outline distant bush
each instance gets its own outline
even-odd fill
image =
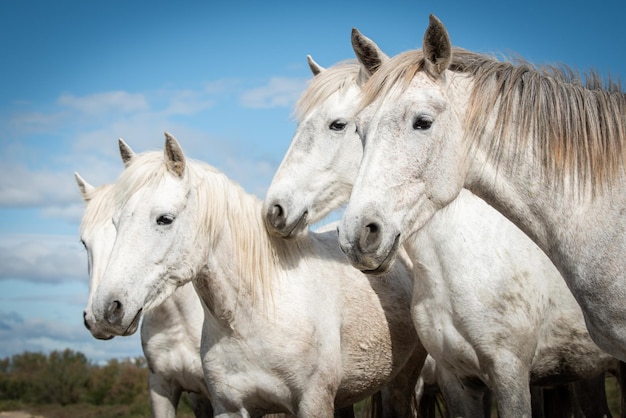
[[[0,359],[0,411],[22,410],[30,413],[48,418],[67,418],[71,417],[92,418],[137,418],[151,416],[148,385],[148,371],[145,359],[141,357],[121,360],[113,359],[102,365],[93,364],[82,353],[67,349],[46,354],[26,352],[8,358]],[[607,380],[607,399],[614,416],[620,416],[620,394],[617,379],[610,375]],[[185,393],[180,401],[177,418],[193,418],[188,397]],[[355,407],[356,416],[362,416],[363,403]]]
[[[70,417],[93,418],[135,418],[151,416],[149,399],[147,362],[143,357],[122,360],[112,359],[103,365],[94,364],[81,353],[69,349],[61,351],[53,351],[49,355],[33,352],[26,352],[0,360],[0,411],[21,410],[48,418],[65,418]],[[180,402],[177,417],[192,417],[189,399],[185,394]]]

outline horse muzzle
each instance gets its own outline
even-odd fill
[[[265,214],[265,223],[268,230],[271,234],[284,238],[289,239],[298,237],[305,233],[308,229],[308,211],[305,210],[301,212],[295,217],[290,216],[291,212],[288,208],[287,204],[278,200],[274,200],[268,204]]]
[[[338,227],[339,243],[340,247],[352,265],[364,273],[377,275],[386,273],[391,269],[398,253],[398,249],[401,241],[401,233],[385,234],[382,226],[379,222],[373,221],[363,222],[363,223],[354,229]]]

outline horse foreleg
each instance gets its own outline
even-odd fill
[[[334,374],[332,378],[326,373],[327,378],[322,377],[322,372],[318,376],[313,376],[309,383],[307,390],[302,394],[299,403],[298,401],[297,418],[333,418],[335,411],[334,402],[339,384],[339,380]]]
[[[153,417],[156,418],[176,418],[176,411],[182,391],[178,385],[174,385],[169,382],[160,375],[151,373],[149,375],[149,394]]]
[[[595,377],[575,382],[571,384],[571,389],[573,393],[573,398],[576,400],[575,405],[578,411],[579,416],[587,418],[609,418],[612,416],[607,402],[605,386],[605,373],[602,373]]]
[[[497,404],[498,414],[500,418],[514,418],[524,417],[531,418],[532,414],[532,408],[529,379],[530,374],[528,368],[515,354],[507,351],[503,351],[498,355],[489,372],[493,392]]]

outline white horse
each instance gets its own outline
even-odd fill
[[[204,378],[200,357],[200,344],[204,312],[199,298],[193,288],[193,284],[189,282],[176,290],[173,295],[157,307],[143,315],[141,326],[142,349],[149,365],[149,396],[154,417],[174,417],[182,391],[188,391],[195,417],[213,417],[213,412]],[[113,246],[116,234],[112,219],[115,207],[112,185],[93,187],[75,172],[75,177],[86,206],[81,224],[81,241],[87,251],[89,261],[90,289],[87,306],[83,314],[85,326],[96,339],[108,340],[115,336],[95,327],[91,305],[94,293]],[[136,153],[120,138],[119,143],[121,156],[125,166],[129,164]],[[352,405],[338,410],[335,416],[348,418],[354,416]],[[393,401],[379,399],[381,394],[377,393],[371,399],[371,407],[376,407],[376,402]],[[129,335],[137,331],[135,326],[123,335]]]
[[[443,211],[420,232],[408,238],[405,243],[415,266],[412,317],[420,338],[436,362],[449,412],[463,416],[482,416],[485,385],[493,390],[501,417],[530,415],[531,407],[529,383],[543,385],[596,377],[617,362],[600,350],[589,338],[580,309],[555,268],[540,250],[516,227],[478,198],[465,191],[448,209]],[[315,222],[347,200],[361,160],[362,144],[355,128],[354,108],[363,72],[372,72],[387,59],[375,44],[355,30],[353,34],[353,45],[362,64],[342,64],[326,69],[313,69],[315,76],[297,104],[300,121],[291,144],[268,190],[264,208],[267,227],[281,237],[303,236],[309,223]]]
[[[149,367],[149,396],[154,417],[175,417],[179,400],[183,391],[188,391],[194,412],[197,417],[212,417],[213,415],[203,374],[200,356],[200,342],[204,315],[201,303],[191,283],[179,287],[172,295],[152,310],[145,313],[141,327],[142,348]],[[99,339],[111,339],[113,335],[96,327],[91,309],[94,294],[106,266],[116,236],[115,227],[111,221],[114,211],[114,198],[112,185],[93,187],[77,174],[76,179],[86,206],[81,224],[81,240],[87,251],[89,261],[90,291],[87,306],[83,314],[85,325],[91,332],[93,336]],[[128,164],[133,154],[123,141],[119,141],[125,164]],[[126,331],[125,336],[134,333],[136,326]]]
[[[108,263],[93,298],[94,325],[111,334],[124,334],[142,314],[157,306],[177,288],[191,280],[205,307],[201,349],[204,374],[216,416],[240,415],[251,416],[273,412],[285,412],[302,416],[332,417],[334,408],[348,406],[371,395],[385,386],[388,404],[396,409],[389,414],[408,416],[417,378],[426,355],[409,320],[411,289],[410,269],[402,263],[382,281],[370,278],[350,267],[338,246],[335,230],[314,234],[307,240],[292,244],[268,236],[261,219],[260,202],[208,165],[186,159],[177,141],[167,133],[164,153],[153,152],[138,154],[123,172],[115,186],[116,211],[113,219],[117,235]],[[361,312],[361,306],[368,306],[367,313]]]
[[[626,96],[623,92],[600,89],[596,79],[588,89],[569,72],[552,68],[538,69],[531,65],[502,62],[483,55],[452,48],[446,29],[438,19],[431,16],[422,49],[399,54],[380,68],[365,85],[357,125],[365,141],[363,161],[340,227],[340,243],[354,266],[362,270],[384,270],[390,262],[399,243],[426,225],[429,219],[466,188],[480,196],[523,230],[550,258],[559,270],[583,311],[591,337],[605,350],[622,360],[626,360],[626,185],[624,162],[626,158]]]

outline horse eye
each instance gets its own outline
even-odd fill
[[[159,225],[169,225],[174,221],[174,217],[173,215],[165,214],[167,215],[162,215],[157,218],[156,223]]]
[[[80,241],[83,246],[85,249],[86,251],[87,249],[87,247],[85,241],[81,239]]]
[[[343,131],[347,125],[347,123],[337,120],[335,121],[334,121],[330,124],[329,128],[334,131]]]
[[[430,128],[431,127],[433,122],[432,118],[428,117],[429,116],[419,115],[415,120],[413,124],[413,129],[416,130],[426,130]]]

